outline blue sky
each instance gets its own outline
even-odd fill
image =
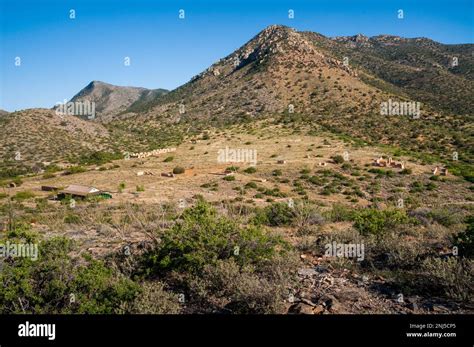
[[[302,30],[314,31],[328,36],[351,35],[362,33],[366,35],[390,34],[408,37],[428,37],[444,43],[473,43],[473,0],[251,0],[116,0],[0,0],[0,108],[10,111],[34,107],[51,107],[57,102],[70,98],[92,80],[100,80],[111,84],[173,89],[184,83],[216,61],[234,51],[267,26],[273,24],[283,24]],[[405,17],[402,21],[397,16],[398,9],[403,9]],[[288,19],[288,9],[294,9],[295,19]],[[179,19],[179,9],[185,9],[185,19]],[[21,66],[15,66],[15,57],[21,57]],[[124,66],[124,57],[130,57],[130,66]],[[71,8],[75,10],[76,19],[69,18]]]

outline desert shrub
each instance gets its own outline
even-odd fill
[[[174,160],[174,157],[173,156],[169,156],[167,157],[162,161],[165,162],[170,162]]]
[[[99,260],[88,259],[87,265],[82,266],[77,266],[73,272],[73,280],[71,284],[72,293],[76,293],[76,300],[77,304],[72,311],[78,313],[101,314],[122,313],[122,304],[131,301],[136,297],[140,290],[138,285],[101,261]]]
[[[125,182],[121,182],[118,187],[119,194],[120,192],[121,194],[126,187],[126,183]]]
[[[72,224],[76,224],[80,223],[81,219],[79,215],[73,214],[67,214],[64,218],[64,223]]]
[[[24,200],[30,199],[36,196],[35,195],[33,192],[29,191],[24,191],[16,193],[14,197],[12,198],[19,201]]]
[[[271,189],[270,188],[268,189],[263,188],[262,193],[268,196],[279,197],[285,197],[286,195],[285,193],[281,192],[279,188],[277,187]]]
[[[254,220],[255,224],[265,224],[271,226],[277,226],[290,225],[296,217],[296,213],[294,209],[289,207],[287,203],[274,203],[262,209],[257,210]]]
[[[137,185],[136,187],[136,191],[139,192],[144,192],[145,190],[144,185]]]
[[[39,243],[37,260],[23,257],[12,258],[10,262],[4,262],[2,272],[0,272],[0,310],[1,314],[22,313],[47,314],[58,313],[117,313],[121,312],[122,303],[133,300],[140,288],[134,283],[103,262],[86,257],[83,261],[79,262],[68,255],[75,249],[73,241],[63,238],[53,238]]]
[[[345,206],[340,204],[334,204],[329,212],[326,213],[326,217],[333,222],[339,222],[352,220],[353,216],[353,210],[348,207]]]
[[[411,269],[419,266],[420,259],[424,258],[428,252],[431,252],[430,245],[418,239],[414,240],[408,240],[406,236],[396,232],[392,233],[387,233],[377,238],[366,237],[364,242],[366,243],[366,255],[365,259],[367,263],[376,268],[383,269],[390,269],[394,270],[401,269]]]
[[[344,162],[344,160],[343,156],[339,155],[334,155],[336,156],[332,156],[331,158],[336,164],[340,164]]]
[[[245,186],[245,188],[256,189],[257,189],[257,184],[254,182],[248,182]]]
[[[322,214],[319,208],[313,205],[306,203],[301,203],[296,205],[295,211],[296,213],[295,219],[295,223],[299,228],[299,233],[305,233],[306,229],[316,225],[321,225],[326,221]]]
[[[45,167],[45,172],[48,173],[54,173],[62,170],[61,169],[57,164],[49,164],[49,165]]]
[[[352,165],[348,163],[345,163],[340,167],[344,170],[350,170],[352,167]]]
[[[390,230],[401,224],[405,224],[411,221],[404,210],[389,209],[385,210],[371,209],[364,209],[355,212],[352,218],[354,222],[354,227],[363,235],[371,234],[378,235]]]
[[[3,167],[0,171],[0,179],[15,178],[18,176],[27,174],[30,170],[29,168],[25,167]]]
[[[416,209],[409,211],[408,214],[410,217],[414,218],[420,223],[426,226],[430,224],[432,220],[430,217],[431,210],[428,208],[416,208]]]
[[[12,182],[18,187],[22,185],[23,184],[23,180],[19,177],[14,177],[16,178],[13,178]]]
[[[65,175],[70,175],[84,172],[87,170],[84,167],[80,166],[74,166],[70,167],[66,170],[64,172]]]
[[[463,218],[462,215],[454,210],[446,208],[436,208],[438,209],[433,209],[428,213],[428,217],[430,218],[437,223],[446,227],[449,227],[463,222]]]
[[[181,310],[181,305],[176,294],[169,292],[164,289],[164,284],[160,282],[155,281],[153,282],[146,282],[141,285],[141,291],[131,303],[130,301],[127,311],[133,314],[178,314]]]
[[[251,167],[246,168],[244,171],[246,173],[251,174],[257,172],[257,169],[256,168],[251,166]]]
[[[241,267],[234,259],[218,260],[214,266],[206,265],[201,276],[193,281],[191,286],[193,291],[198,297],[204,307],[208,308],[209,306],[219,308],[224,312],[239,314],[268,314],[285,313],[284,300],[287,293],[287,288],[289,281],[289,276],[268,276],[268,273],[260,273],[250,266]],[[273,262],[273,266],[278,268],[278,273],[282,266],[275,266]],[[283,271],[288,275],[289,271]]]
[[[55,176],[54,174],[50,172],[45,172],[47,173],[44,173],[42,177],[44,178],[42,179],[47,179],[54,178]]]
[[[308,178],[308,181],[313,184],[318,186],[322,186],[324,184],[324,180],[321,178],[317,176],[312,176]]]
[[[150,268],[150,272],[166,272],[172,270],[197,273],[201,272],[206,264],[214,264],[220,259],[234,258],[240,265],[251,264],[258,264],[272,258],[277,252],[275,247],[285,245],[281,238],[265,233],[259,226],[240,227],[234,220],[218,215],[216,210],[204,201],[200,200],[195,206],[185,210],[175,225],[162,236],[160,245],[144,256],[145,265]]]
[[[185,171],[186,170],[182,167],[178,166],[173,169],[173,174],[183,174]]]
[[[102,165],[106,163],[110,162],[113,160],[123,159],[123,155],[120,153],[113,153],[101,151],[96,151],[94,152],[85,154],[81,156],[78,160],[79,164],[84,165]]]
[[[236,180],[235,176],[231,175],[223,177],[223,180],[228,181],[234,181]]]
[[[272,175],[275,176],[281,176],[282,174],[282,170],[278,169],[276,169],[272,171]]]
[[[377,168],[371,168],[373,169],[369,169],[368,172],[371,173],[375,174],[380,177],[385,176],[389,177],[393,177],[395,175],[393,171],[389,170],[385,170]]]
[[[474,295],[473,279],[474,263],[472,260],[455,257],[450,257],[445,259],[435,258],[427,258],[422,263],[419,271],[416,275],[417,280],[411,284],[405,284],[412,287],[415,286],[414,290],[436,296],[444,296],[455,300],[466,301],[471,300]]]
[[[456,235],[455,239],[455,243],[459,249],[459,254],[464,257],[471,258],[474,256],[474,216],[469,216],[466,220],[467,225],[466,230]]]
[[[410,192],[413,193],[419,193],[424,191],[425,189],[425,187],[422,182],[416,181],[410,185]]]

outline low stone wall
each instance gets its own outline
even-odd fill
[[[152,156],[156,156],[165,153],[167,153],[176,151],[176,148],[164,148],[162,149],[158,149],[151,151],[147,152],[131,153],[130,152],[130,157],[133,158],[144,158]]]

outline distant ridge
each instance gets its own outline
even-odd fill
[[[148,89],[139,87],[117,86],[99,81],[93,81],[75,95],[70,101],[75,102],[88,101],[95,102],[96,118],[103,121],[110,121],[127,110],[132,104],[137,103],[144,102],[150,99],[154,99],[169,92],[164,89]]]

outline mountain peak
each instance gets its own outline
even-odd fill
[[[161,89],[148,89],[140,87],[118,86],[96,80],[94,80],[76,94],[71,100],[73,102],[77,102],[90,101],[96,104],[97,115],[102,121],[110,120],[115,116],[126,112],[128,108],[137,103],[144,102],[167,93],[167,90]]]
[[[110,86],[112,85],[109,84],[101,81],[95,80],[92,81],[86,86],[89,87],[107,86],[105,85]]]

